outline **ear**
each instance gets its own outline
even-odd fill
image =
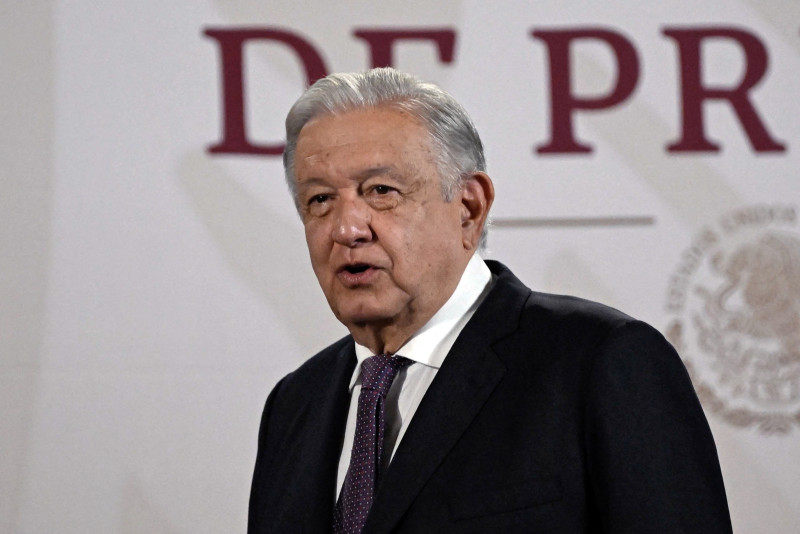
[[[485,172],[475,171],[463,183],[460,193],[461,211],[462,242],[465,249],[474,251],[478,246],[483,228],[494,199],[494,187],[491,179]]]

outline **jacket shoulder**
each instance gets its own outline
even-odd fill
[[[485,260],[496,280],[494,287],[484,303],[483,308],[490,312],[484,320],[500,315],[513,314],[517,309],[520,314],[520,320],[524,322],[533,320],[551,322],[572,326],[579,325],[586,327],[611,328],[634,320],[632,317],[612,307],[579,297],[534,291],[521,281],[504,265],[497,261]]]
[[[294,386],[306,388],[308,384],[323,381],[329,381],[334,371],[352,351],[353,341],[352,337],[348,335],[331,344],[308,359],[295,370],[286,375],[280,382],[281,386],[288,389]]]
[[[502,339],[501,343],[521,344],[530,348],[546,346],[569,347],[572,353],[577,349],[597,344],[615,331],[624,332],[653,329],[647,325],[616,309],[600,303],[577,297],[533,291],[512,274],[508,268],[496,261],[486,261],[496,278],[495,287],[475,316],[482,325],[477,327],[483,335],[496,339]]]
[[[608,305],[578,297],[532,291],[524,307],[523,314],[534,320],[547,320],[566,325],[579,326],[591,329],[612,329],[637,320],[623,312]]]

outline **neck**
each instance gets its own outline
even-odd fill
[[[348,329],[356,342],[369,348],[373,354],[394,354],[426,323],[429,318],[417,326],[416,324],[400,325],[392,323],[380,325],[375,323],[355,325],[350,325]]]
[[[463,269],[458,277],[448,282],[449,287],[441,301],[430,303],[422,309],[415,309],[413,303],[400,315],[382,320],[359,323],[352,323],[346,326],[356,342],[369,348],[373,354],[394,354],[421,329],[425,326],[432,317],[441,309],[454,293],[463,275]]]

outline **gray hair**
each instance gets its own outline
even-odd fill
[[[482,142],[472,121],[463,107],[450,95],[434,84],[422,82],[413,76],[387,67],[356,73],[337,73],[318,80],[298,99],[289,112],[285,121],[287,142],[283,155],[286,182],[299,209],[294,168],[294,159],[298,138],[303,127],[311,120],[321,115],[342,113],[359,109],[384,108],[401,110],[408,113],[425,127],[433,144],[444,199],[449,202],[470,174],[477,171],[485,171],[486,165]],[[480,248],[485,248],[486,230],[484,226]]]

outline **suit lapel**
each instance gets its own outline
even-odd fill
[[[349,384],[356,361],[353,344],[351,340],[339,351],[334,368],[328,373],[324,373],[316,380],[320,393],[314,402],[318,405],[311,408],[307,435],[303,442],[303,449],[296,465],[289,466],[293,481],[280,491],[284,492],[282,500],[280,520],[275,523],[275,532],[326,532],[330,530],[336,489],[336,476],[350,401]]]
[[[390,532],[414,500],[421,489],[478,414],[482,407],[506,372],[505,365],[492,349],[493,343],[517,330],[520,311],[530,291],[499,263],[487,262],[497,277],[494,287],[459,336],[425,395],[398,448],[377,495],[363,532]]]

